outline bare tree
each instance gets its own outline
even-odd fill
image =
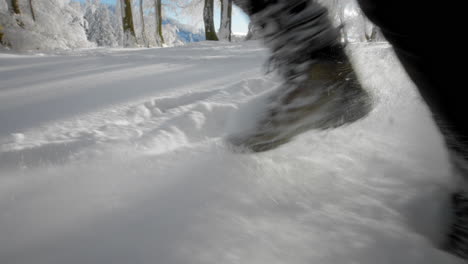
[[[220,0],[221,4],[221,24],[219,32],[219,37],[222,39],[226,40],[231,41],[232,29],[232,7],[233,1],[231,0]]]
[[[206,40],[209,40],[218,41],[218,37],[217,37],[215,28],[214,23],[213,15],[214,5],[214,1],[212,0],[205,0],[204,5],[203,20],[204,18],[205,32]]]
[[[29,0],[29,5],[31,14],[33,21],[36,21],[36,18],[33,6],[33,0]]]
[[[124,36],[124,46],[132,46],[136,44],[136,36],[135,32],[133,19],[132,10],[131,0],[120,0],[121,2],[122,17],[122,21]]]
[[[162,32],[162,7],[161,0],[154,0],[155,16],[155,23],[156,33],[155,31],[156,37],[156,42],[158,46],[162,46],[164,44],[164,40]]]

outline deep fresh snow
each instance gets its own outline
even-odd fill
[[[377,105],[368,118],[345,127],[330,131],[310,131],[278,149],[260,154],[235,154],[223,142],[226,135],[247,125],[254,109],[261,109],[261,104],[248,105],[249,101],[276,87],[279,82],[274,75],[264,76],[262,66],[268,53],[256,42],[228,44],[203,42],[175,48],[153,49],[96,49],[54,54],[30,55],[0,54],[0,264],[104,263],[209,264],[300,264],[390,264],[399,263],[450,264],[462,261],[438,249],[448,225],[448,197],[456,184],[451,175],[446,151],[428,111],[386,44],[353,45],[350,52],[364,84],[373,94]]]

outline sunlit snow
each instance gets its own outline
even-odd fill
[[[26,55],[0,54],[0,260],[1,264],[103,263],[210,264],[232,263],[255,264],[349,264],[353,263],[368,264],[438,264],[463,263],[459,259],[439,250],[448,226],[449,195],[454,188],[445,148],[428,111],[387,44],[370,44],[350,45],[350,52],[364,86],[371,91],[376,104],[369,117],[348,126],[329,131],[311,131],[275,150],[258,154],[233,153],[223,140],[231,132],[248,124],[250,113],[260,106],[247,103],[279,85],[276,75],[264,75],[262,66],[268,55],[259,43],[212,43],[202,42],[181,47],[160,49],[98,49],[64,52],[60,54]]]

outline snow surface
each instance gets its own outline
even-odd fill
[[[258,154],[240,154],[231,152],[222,139],[232,131],[246,126],[252,113],[262,107],[258,98],[278,85],[277,76],[263,76],[262,65],[266,58],[267,52],[256,42],[230,44],[202,42],[181,47],[161,49],[95,49],[55,54],[29,55],[0,54],[0,260],[1,264],[104,263],[155,263],[159,264],[206,263],[292,264],[301,263],[339,264],[412,263],[438,264],[463,263],[458,259],[438,249],[448,226],[448,198],[455,185],[451,175],[446,151],[428,111],[386,44],[352,45],[350,52],[365,86],[375,96],[376,106],[368,118],[345,127],[329,131],[310,131],[276,150]]]

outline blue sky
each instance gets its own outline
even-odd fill
[[[239,9],[240,8],[234,7],[233,14],[233,20],[232,31],[234,32],[238,32],[247,33],[248,29],[248,25],[249,21],[248,16]],[[178,17],[173,14],[168,13],[167,15],[176,19],[183,23],[187,23],[188,20],[182,17]],[[215,22],[219,27],[220,14],[219,10],[218,10],[214,13],[216,13],[215,18]],[[111,4],[115,4],[116,0],[101,0],[101,2]],[[76,0],[79,1],[83,2],[86,0]]]
[[[232,31],[235,32],[240,32],[247,33],[248,29],[249,19],[247,15],[241,10],[235,6],[234,7],[233,14],[233,18]],[[215,21],[216,25],[219,25],[220,21],[219,23],[220,12],[216,12]]]

